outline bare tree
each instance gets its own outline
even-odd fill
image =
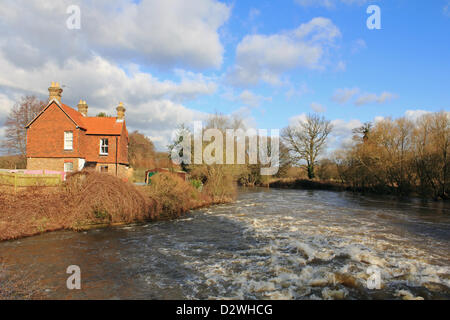
[[[305,120],[301,119],[295,124],[287,127],[282,131],[282,137],[295,162],[305,161],[308,178],[312,180],[315,176],[314,170],[317,160],[318,155],[322,152],[325,146],[326,140],[332,129],[331,123],[322,116],[314,114],[309,114]]]
[[[21,100],[15,104],[11,110],[5,123],[6,130],[5,131],[5,138],[2,142],[2,147],[9,151],[11,153],[17,154],[24,157],[26,154],[26,131],[25,126],[38,115],[45,105],[45,102],[40,100],[34,96],[26,96],[21,98]]]
[[[143,134],[137,131],[135,131],[129,134],[128,157],[130,164],[133,168],[147,168],[149,169],[155,166],[156,151],[153,142],[147,137]]]
[[[370,190],[382,193],[396,193],[405,195],[417,193],[425,197],[430,197],[436,199],[450,199],[450,114],[446,111],[434,113],[428,113],[415,120],[404,118],[393,119],[387,118],[376,122],[370,129],[367,139],[363,139],[368,127],[364,126],[354,131],[357,135],[353,146],[341,151],[335,161],[342,181],[355,189]]]
[[[373,126],[374,125],[370,122],[366,122],[360,127],[353,129],[352,132],[355,136],[356,139],[359,139],[360,136],[364,142],[367,142],[369,138],[369,135]]]

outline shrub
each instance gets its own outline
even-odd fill
[[[194,180],[190,180],[190,182],[194,188],[195,188],[200,191],[201,191],[201,190],[203,186],[203,185],[202,181],[197,179],[192,179]]]
[[[66,182],[63,187],[63,193],[70,197],[73,211],[77,213],[78,220],[106,221],[111,223],[141,221],[147,219],[153,218],[155,213],[155,203],[131,183],[125,182],[116,177],[109,174],[105,174],[94,172],[83,171],[72,174],[68,177]]]
[[[193,186],[176,175],[168,172],[162,172],[152,176],[152,182],[150,186],[142,187],[156,203],[157,207],[157,211],[166,214],[167,217],[176,217],[195,206],[194,201],[199,198],[199,193]]]
[[[204,192],[209,196],[215,201],[223,201],[227,199],[231,199],[235,197],[236,193],[236,187],[231,174],[225,170],[223,166],[210,165],[206,167],[206,182],[204,188]]]
[[[152,185],[139,187],[108,174],[89,171],[71,174],[61,186],[54,188],[30,187],[17,193],[13,190],[8,192],[0,192],[0,240],[4,240],[35,235],[39,233],[64,229],[83,230],[93,225],[137,222],[161,218],[174,218],[189,210],[214,203],[223,202],[198,191],[192,184],[171,173],[159,173],[152,178]]]

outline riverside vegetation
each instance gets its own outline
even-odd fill
[[[396,119],[386,118],[374,123],[367,123],[360,127],[353,130],[354,135],[351,143],[334,152],[327,158],[323,157],[305,168],[310,179],[306,180],[300,176],[296,178],[290,177],[273,181],[270,185],[274,187],[295,188],[311,188],[333,190],[344,190],[406,196],[418,196],[437,200],[450,198],[450,113],[444,111],[433,113],[428,113],[416,119],[412,119],[404,117]],[[294,149],[290,139],[289,132],[285,136],[288,144]]]
[[[232,201],[235,194],[234,184],[225,189],[217,190],[214,186],[221,183],[214,181],[207,181],[201,192],[190,183],[170,173],[161,173],[153,177],[151,186],[137,186],[108,174],[87,171],[74,173],[68,177],[66,182],[55,188],[27,188],[16,193],[5,189],[0,194],[0,240],[6,240],[35,235],[40,233],[65,229],[80,231],[95,227],[162,219],[176,218],[189,210],[209,205]]]

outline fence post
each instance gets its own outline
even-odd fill
[[[17,173],[14,173],[14,190],[16,194],[17,188]]]

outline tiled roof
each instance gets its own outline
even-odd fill
[[[62,108],[67,115],[80,127],[86,130],[86,134],[112,135],[116,135],[120,136],[121,135],[124,122],[117,122],[115,117],[84,117],[81,113],[70,107],[62,103]]]
[[[82,119],[85,124],[87,129],[86,134],[103,135],[120,135],[122,131],[124,122],[117,122],[115,117],[86,117]]]
[[[84,117],[81,113],[74,109],[66,105],[61,103],[59,106],[63,111],[77,126],[86,130],[86,134],[99,135],[121,135],[125,122],[117,122],[115,117]],[[28,127],[47,109],[45,108],[41,113],[32,120],[26,127]],[[127,130],[125,135],[128,136]]]
[[[87,128],[84,122],[83,115],[77,111],[70,107],[64,104],[61,104],[61,108],[77,125],[82,128],[87,129]]]
[[[124,122],[117,122],[115,117],[84,117],[81,113],[70,107],[62,103],[62,108],[65,113],[80,127],[86,129],[86,134],[99,135],[121,135],[122,130]]]

